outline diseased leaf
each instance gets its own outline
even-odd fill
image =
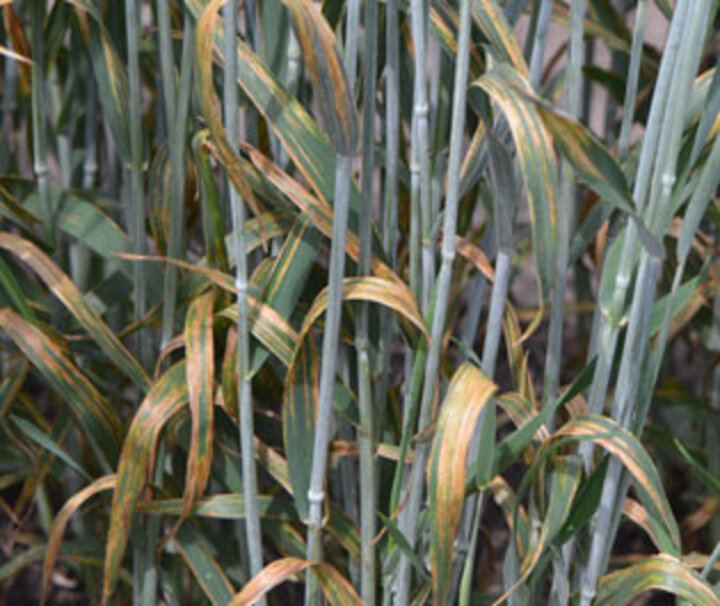
[[[473,83],[484,90],[501,109],[510,127],[528,194],[530,215],[534,249],[543,297],[547,297],[554,278],[557,240],[556,194],[557,188],[557,167],[551,139],[534,105],[526,96],[532,92],[529,85],[510,65],[499,63]]]
[[[465,496],[465,484],[467,452],[479,417],[486,405],[493,405],[491,398],[497,388],[477,367],[466,362],[454,374],[443,402],[428,462],[427,472],[430,524],[430,562],[432,571],[434,604],[446,604],[449,596],[453,562],[454,542],[462,513]]]
[[[161,432],[170,419],[181,410],[188,400],[185,362],[181,362],[170,368],[151,388],[133,419],[124,442],[118,466],[116,487],[113,498],[106,549],[102,598],[102,604],[107,604],[117,583],[120,568],[130,532],[132,516],[139,498],[145,488],[150,463],[154,455]]]
[[[319,581],[324,593],[325,597],[332,606],[341,606],[358,605],[362,603],[349,582],[331,566],[325,563],[313,565],[309,561],[288,557],[270,563],[255,577],[230,601],[230,606],[248,606],[261,598],[278,585],[286,581],[311,566]]]
[[[116,484],[116,475],[110,475],[99,478],[71,497],[64,505],[55,518],[48,540],[43,563],[42,586],[42,604],[46,604],[52,574],[60,547],[62,538],[70,518],[88,499],[102,491],[114,489]]]
[[[108,463],[115,462],[119,448],[122,425],[120,419],[115,411],[86,377],[63,352],[59,345],[48,338],[46,334],[11,310],[6,308],[0,310],[0,327],[68,403],[90,442],[94,444],[99,453],[103,453]]]
[[[141,366],[99,316],[92,311],[75,285],[46,254],[29,241],[9,233],[0,233],[0,248],[12,253],[33,269],[83,327],[89,332],[96,342],[119,367],[142,389],[146,389],[149,383],[149,379]]]
[[[193,301],[188,310],[185,329],[187,386],[192,426],[185,487],[183,498],[183,516],[189,515],[198,497],[204,492],[209,479],[213,455],[214,381],[213,305],[214,300],[213,291],[210,290]]]
[[[717,604],[720,600],[720,595],[702,578],[686,565],[668,554],[646,557],[642,562],[605,576],[600,580],[595,603],[599,606],[631,603],[640,594],[653,589],[663,590],[671,593],[698,606]]]

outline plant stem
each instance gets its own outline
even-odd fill
[[[557,216],[558,238],[555,281],[551,306],[551,313],[545,370],[544,399],[546,405],[555,399],[560,382],[560,373],[562,354],[562,341],[570,241],[575,203],[574,171],[567,161],[561,164],[563,179],[560,195],[560,203]],[[572,0],[571,7],[570,38],[567,73],[567,111],[570,117],[576,119],[580,116],[581,109],[583,42],[585,6],[585,0]],[[554,419],[548,419],[548,429],[552,429]]]
[[[467,86],[469,67],[470,21],[470,0],[461,0],[459,6],[459,34],[454,83],[446,200],[443,226],[442,259],[434,300],[430,313],[432,317],[431,337],[425,370],[422,398],[420,406],[419,428],[422,433],[432,420],[432,407],[437,379],[442,338],[447,310],[453,262],[455,258],[455,243],[460,184],[459,180],[461,163]],[[415,546],[417,524],[423,489],[423,481],[428,450],[428,443],[419,443],[415,450],[415,455],[408,480],[410,488],[405,521],[403,530],[411,548]],[[399,563],[395,604],[405,606],[409,600],[411,580],[410,561],[403,555]]]
[[[242,477],[246,511],[245,520],[250,576],[255,577],[263,569],[262,539],[258,503],[257,473],[256,469],[252,390],[249,376],[249,339],[247,297],[248,280],[247,273],[247,258],[245,238],[245,213],[244,204],[240,194],[228,179],[232,220],[232,226],[236,265],[235,285],[237,292],[238,323],[237,360],[238,381],[239,433],[242,458]],[[237,32],[238,0],[230,0],[223,6],[225,58],[223,98],[225,126],[232,149],[237,152],[239,148],[237,61]],[[266,604],[263,598],[258,604]]]
[[[622,163],[626,158],[629,150],[631,129],[633,122],[635,105],[637,93],[644,40],[646,19],[646,0],[638,0],[636,10],[630,56],[630,63],[627,76],[622,120],[618,148],[618,160]]]
[[[375,606],[375,554],[374,541],[376,530],[376,492],[374,430],[374,406],[372,392],[371,367],[369,345],[369,304],[363,301],[360,307],[356,336],[360,422],[358,437],[360,456],[360,509],[361,531],[361,598],[365,606]],[[373,194],[375,94],[377,54],[377,0],[365,0],[365,47],[363,67],[362,182],[362,202],[359,227],[360,249],[359,275],[368,277],[371,273],[372,231],[371,227]]]
[[[18,69],[16,61],[6,61],[5,65],[3,87],[3,101],[2,108],[3,114],[2,131],[3,135],[2,139],[4,148],[8,151],[0,156],[0,174],[6,174],[10,169],[10,159],[15,155],[14,126],[14,116],[17,105],[17,99],[16,86]],[[12,49],[12,44],[9,34],[7,37],[7,47]]]
[[[388,0],[386,8],[386,54],[385,77],[385,137],[386,155],[384,180],[382,229],[383,245],[391,268],[395,269],[397,264],[398,186],[398,172],[400,115],[399,108],[399,75],[398,4],[397,0]],[[384,307],[381,311],[381,325],[380,350],[378,357],[378,364],[381,375],[376,400],[380,407],[379,416],[385,410],[390,378],[390,350],[393,333],[392,315]]]
[[[360,0],[348,0],[347,5],[347,10],[345,39],[344,62],[345,69],[347,76],[349,94],[354,96],[355,87],[357,76],[358,44],[360,21]]]
[[[588,397],[589,412],[597,413],[601,411],[605,399],[618,336],[620,322],[628,288],[630,284],[632,270],[637,260],[637,236],[635,223],[629,222],[627,226],[620,261],[616,275],[612,300],[602,316],[599,329],[598,356],[596,367]],[[643,144],[633,192],[637,213],[641,214],[644,208],[648,192],[651,174],[659,139],[665,123],[665,108],[677,56],[687,13],[687,3],[680,4],[673,17],[667,44],[660,67]],[[590,448],[584,446],[581,450],[586,455],[586,465],[589,460]]]
[[[141,101],[141,88],[139,58],[139,18],[137,0],[125,0],[125,9],[128,63],[130,144],[131,152],[130,179],[131,179],[130,200],[132,215],[135,254],[145,254],[146,241],[145,214],[145,205],[143,185],[143,149]],[[147,292],[145,263],[134,264],[135,320],[138,321],[145,316],[147,309]],[[147,330],[140,330],[137,339],[140,361],[144,368],[149,368],[151,355],[149,337]]]
[[[317,409],[317,419],[315,431],[310,487],[308,497],[310,506],[307,536],[307,559],[312,562],[320,562],[322,557],[322,530],[323,502],[325,497],[324,482],[327,461],[337,354],[342,307],[342,285],[345,261],[345,247],[349,204],[352,157],[348,155],[338,154],[336,162],[334,201],[333,230],[330,261],[327,311],[322,347],[322,361]],[[306,605],[317,602],[318,594],[317,579],[308,569],[305,601]]]
[[[422,278],[419,286],[421,310],[424,314],[428,313],[433,287],[435,268],[435,254],[432,233],[431,167],[429,143],[429,126],[428,122],[429,112],[426,77],[426,7],[423,0],[411,0],[411,27],[414,50],[414,78],[412,127],[414,138],[412,145],[412,176],[416,178],[416,186],[410,191],[414,199],[412,205],[421,210],[422,252]]]
[[[552,12],[553,0],[540,0],[539,10],[534,35],[530,64],[530,83],[534,89],[539,90],[545,55],[548,34],[551,14]]]
[[[50,247],[54,246],[54,232],[48,176],[47,155],[46,100],[45,91],[44,26],[46,4],[44,0],[32,0],[31,5],[32,33],[32,46],[33,62],[31,70],[31,103],[33,140],[34,170],[37,181],[38,191],[45,224],[44,228]]]
[[[666,110],[666,121],[659,143],[655,173],[651,195],[651,230],[658,239],[664,234],[665,226],[663,221],[672,198],[671,194],[676,177],[676,170],[681,141],[683,108],[680,99],[691,90],[693,76],[697,68],[698,57],[693,47],[696,38],[702,37],[702,25],[708,16],[701,3],[693,3],[687,10],[687,23],[674,68],[673,80],[677,94],[670,97]],[[660,265],[660,259],[643,251],[631,307],[628,329],[617,384],[617,393],[612,412],[613,417],[625,428],[630,428],[636,409],[636,401],[640,376],[638,365],[642,366],[647,344],[649,320],[654,298],[655,284]],[[593,532],[589,558],[581,576],[581,606],[588,606],[594,597],[598,579],[604,570],[615,533],[613,526],[613,510],[625,496],[621,489],[623,470],[619,462],[613,459],[610,464],[607,478],[603,485],[600,508],[593,524]]]

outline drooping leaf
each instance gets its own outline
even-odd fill
[[[359,605],[362,603],[349,582],[334,568],[328,564],[324,563],[312,565],[310,561],[288,557],[270,563],[243,588],[230,602],[230,606],[249,606],[264,596],[275,587],[303,571],[311,565],[317,576],[325,597],[332,606],[342,606]]]
[[[648,557],[639,563],[632,566],[607,575],[600,580],[595,603],[599,606],[630,603],[640,594],[653,589],[663,590],[671,593],[698,606],[720,603],[720,595],[702,578],[690,568],[675,558],[667,554],[660,555]]]
[[[104,352],[142,389],[146,389],[149,383],[148,377],[138,362],[97,314],[92,311],[75,285],[46,254],[29,241],[9,233],[0,233],[0,247],[14,254],[30,267],[46,284],[77,320],[92,336]]]
[[[526,96],[531,93],[530,85],[510,65],[499,63],[477,80],[474,84],[484,90],[501,109],[510,127],[528,194],[534,251],[543,292],[543,296],[547,296],[553,280],[557,241],[556,193],[557,187],[557,170],[552,141],[534,105]]]
[[[466,462],[469,445],[476,428],[477,421],[484,408],[490,401],[497,388],[477,367],[466,362],[454,374],[443,402],[428,462],[427,472],[430,524],[430,562],[432,571],[434,604],[447,604],[450,588],[455,538],[462,514],[465,495]]]
[[[65,399],[82,427],[88,440],[95,445],[98,452],[103,453],[107,462],[114,462],[118,454],[122,423],[115,411],[86,377],[63,352],[59,345],[50,339],[43,331],[29,323],[9,308],[0,309],[0,327],[15,343],[30,361]]]
[[[215,299],[211,290],[192,301],[188,311],[185,328],[187,391],[189,399],[192,427],[183,504],[183,516],[189,515],[197,498],[204,492],[209,479],[213,452],[214,384],[213,303]]]
[[[185,362],[181,362],[170,368],[151,388],[133,419],[124,442],[118,466],[116,487],[113,498],[106,549],[102,598],[102,603],[107,604],[117,583],[120,568],[130,532],[132,516],[139,498],[146,484],[150,462],[156,449],[158,440],[165,425],[188,402],[188,397]]]
[[[113,489],[116,483],[115,474],[99,478],[71,497],[64,505],[55,518],[54,523],[49,536],[43,564],[42,585],[42,604],[46,604],[52,573],[60,547],[63,535],[70,518],[88,499],[102,491]]]

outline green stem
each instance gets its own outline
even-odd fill
[[[630,57],[630,62],[626,82],[626,88],[623,109],[623,114],[619,139],[618,158],[621,163],[626,159],[630,144],[631,129],[633,122],[644,40],[646,19],[646,0],[639,0],[636,9]]]
[[[414,136],[412,147],[411,172],[416,181],[416,186],[410,190],[414,199],[412,203],[415,208],[419,208],[421,213],[422,249],[421,265],[422,277],[419,288],[422,313],[427,314],[433,289],[432,288],[435,277],[435,253],[432,235],[431,165],[429,143],[429,127],[428,120],[429,112],[426,77],[426,6],[423,0],[411,0],[411,26],[414,49],[414,79],[412,128]]]
[[[345,257],[345,247],[349,206],[352,156],[338,154],[336,164],[334,201],[333,234],[331,246],[327,311],[322,347],[322,361],[318,399],[311,475],[308,499],[310,504],[307,537],[307,559],[312,562],[320,562],[322,558],[322,532],[323,504],[325,497],[324,482],[327,465],[328,451],[340,323],[342,310],[342,283],[344,275]],[[317,581],[314,574],[308,569],[305,601],[306,605],[317,603],[318,595]]]
[[[397,229],[398,219],[398,169],[399,147],[399,75],[398,6],[397,0],[388,0],[386,12],[385,116],[385,141],[386,155],[384,180],[382,229],[383,245],[392,269],[396,268]],[[384,308],[380,311],[381,333],[378,360],[378,369],[381,375],[376,398],[379,407],[379,417],[377,426],[383,427],[382,420],[387,404],[391,370],[390,361],[390,351],[394,329],[390,311]]]
[[[443,236],[441,254],[441,263],[432,310],[431,338],[425,370],[422,398],[420,408],[419,428],[422,433],[432,421],[432,406],[438,374],[443,332],[446,318],[455,251],[460,180],[467,86],[469,67],[470,19],[470,0],[461,0],[459,7],[459,28],[458,50],[455,70],[446,201],[443,225]],[[406,514],[402,529],[411,547],[415,546],[418,518],[422,496],[428,444],[424,442],[417,445],[408,481],[410,488]],[[402,556],[399,565],[395,601],[398,606],[404,606],[409,602],[411,579],[409,558]]]
[[[11,168],[10,160],[15,155],[14,126],[14,116],[17,105],[17,99],[16,86],[18,69],[16,61],[6,61],[5,65],[3,87],[3,102],[2,143],[7,153],[0,154],[0,174],[6,174]],[[12,49],[12,43],[9,35],[7,38],[7,47]]]
[[[563,329],[571,231],[573,224],[575,201],[574,171],[567,161],[561,164],[563,178],[557,217],[558,235],[555,281],[551,306],[551,313],[545,370],[544,399],[546,405],[555,399],[560,381]],[[582,86],[581,72],[584,48],[583,47],[585,0],[573,0],[571,4],[570,37],[567,73],[567,97],[566,102],[568,114],[576,120],[580,115]],[[553,424],[552,418],[547,421],[551,429]]]
[[[540,0],[540,4],[534,34],[533,44],[530,63],[530,82],[534,89],[539,89],[544,61],[551,14],[552,12],[553,0]]]
[[[361,584],[361,598],[365,606],[375,606],[375,555],[374,540],[376,532],[376,494],[374,428],[374,405],[372,395],[372,384],[369,339],[369,303],[362,303],[356,331],[356,345],[358,360],[358,374],[360,425],[358,436],[360,455]],[[372,233],[371,229],[373,194],[374,152],[375,90],[377,67],[377,0],[365,0],[365,47],[363,67],[362,162],[362,202],[359,227],[360,247],[359,275],[368,277],[371,273]]]
[[[125,0],[125,8],[128,66],[130,143],[131,149],[130,177],[131,181],[130,198],[135,252],[140,255],[145,254],[146,243],[145,206],[143,183],[143,151],[140,68],[139,61],[139,18],[137,0]],[[134,268],[135,320],[138,321],[145,316],[147,309],[147,292],[145,263],[135,263]],[[142,366],[149,369],[151,356],[148,330],[140,330],[137,335],[137,345]]]
[[[237,362],[238,369],[239,433],[242,458],[242,476],[246,511],[245,522],[250,573],[254,578],[263,568],[262,540],[258,502],[257,474],[256,467],[252,391],[249,376],[249,339],[247,297],[248,280],[247,273],[247,257],[245,239],[245,212],[244,203],[238,191],[228,180],[236,264],[235,284],[237,292],[238,323]],[[225,58],[223,99],[225,126],[231,146],[237,153],[239,132],[238,117],[237,50],[237,28],[238,0],[230,0],[223,6]],[[258,604],[266,604],[263,598]]]
[[[47,159],[47,141],[45,83],[44,35],[45,5],[45,0],[32,0],[31,7],[32,31],[32,48],[33,62],[31,72],[31,104],[33,140],[34,171],[36,176],[39,196],[44,219],[46,236],[51,247],[54,246],[54,232],[49,185]]]

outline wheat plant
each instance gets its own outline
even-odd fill
[[[717,186],[720,181],[720,91],[715,0],[346,0],[0,0],[0,510],[0,604],[185,605],[299,604],[579,606],[653,603],[720,604],[720,318]]]

